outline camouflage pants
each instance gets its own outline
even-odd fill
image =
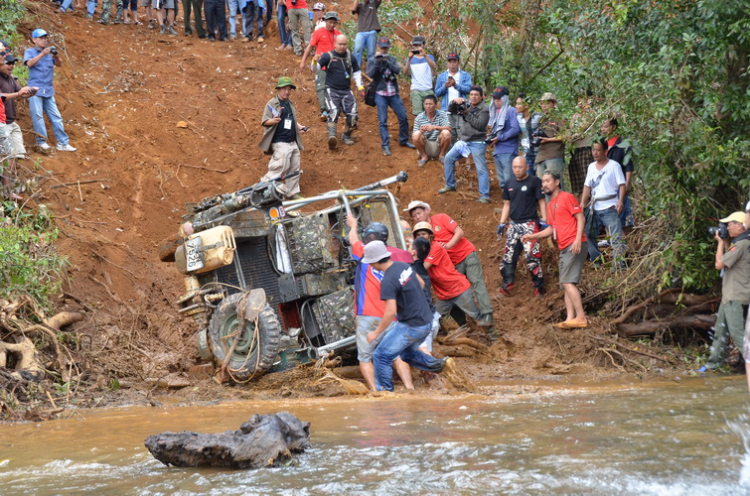
[[[112,7],[112,0],[103,0],[102,7],[102,12],[100,17],[100,21],[108,24],[110,18]],[[116,9],[116,13],[115,22],[119,23],[122,18],[123,0],[115,0]]]
[[[541,248],[538,240],[532,240],[525,243],[521,241],[522,236],[526,234],[533,234],[539,231],[537,221],[529,221],[531,222],[519,223],[511,222],[506,232],[506,236],[505,253],[503,257],[501,268],[502,282],[502,287],[507,288],[510,284],[514,283],[515,278],[516,266],[522,250],[526,253],[526,266],[531,276],[533,288],[543,289],[543,276],[541,264]]]
[[[711,353],[706,363],[707,369],[714,369],[722,366],[725,362],[725,355],[730,336],[734,340],[735,344],[739,349],[744,351],[744,323],[746,308],[741,301],[730,301],[721,304],[719,308],[715,325],[715,336],[711,348]]]

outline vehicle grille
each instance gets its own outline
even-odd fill
[[[219,282],[239,287],[240,285],[236,271],[236,264],[238,260],[244,277],[247,289],[263,288],[268,302],[278,313],[277,307],[281,300],[277,274],[274,270],[269,259],[269,252],[267,246],[267,239],[263,237],[254,238],[238,239],[235,263],[221,268],[216,271],[217,277]],[[227,287],[228,293],[232,294],[241,291],[237,288]]]

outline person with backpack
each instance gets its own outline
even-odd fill
[[[330,150],[334,150],[339,146],[336,133],[338,119],[342,112],[347,116],[341,140],[345,145],[354,145],[351,134],[357,123],[358,116],[356,99],[351,89],[351,80],[354,80],[361,98],[365,96],[360,67],[348,48],[348,38],[342,34],[335,38],[334,50],[321,55],[318,61],[318,67],[326,72],[326,101],[328,112],[327,128],[328,134],[328,145]]]
[[[390,40],[386,37],[380,37],[377,43],[378,49],[374,56],[368,61],[367,74],[372,80],[371,84],[375,85],[375,104],[377,111],[382,150],[385,156],[391,156],[390,141],[388,130],[388,107],[390,106],[399,121],[399,146],[415,149],[415,145],[409,141],[409,126],[405,108],[399,94],[397,75],[401,72],[401,67],[395,57],[388,54],[390,46]]]

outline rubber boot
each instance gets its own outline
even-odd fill
[[[328,140],[328,144],[329,150],[336,150],[338,143],[336,136],[336,123],[327,123]]]
[[[346,144],[347,145],[352,145],[355,143],[351,138],[351,130],[350,132],[346,132],[342,134],[342,138],[341,139],[342,143]]]

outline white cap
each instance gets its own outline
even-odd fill
[[[360,262],[370,264],[379,262],[382,260],[391,256],[383,242],[379,240],[374,240],[364,246],[364,256]]]
[[[412,201],[408,204],[407,208],[403,209],[404,212],[412,212],[410,211],[416,208],[420,208],[429,209],[430,205],[424,202],[417,200],[416,201]]]

